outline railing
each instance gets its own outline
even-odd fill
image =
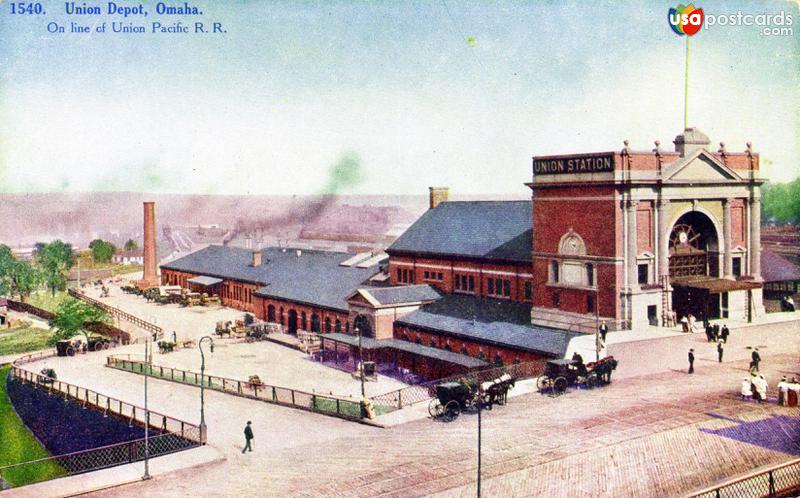
[[[795,496],[800,492],[800,458],[795,460],[762,470],[722,483],[687,496],[687,498],[743,498],[758,497],[781,498]]]
[[[393,409],[397,409],[431,399],[436,396],[436,385],[442,383],[450,381],[457,381],[463,379],[472,383],[480,383],[492,380],[506,374],[518,380],[540,376],[544,370],[544,366],[540,361],[514,364],[472,372],[415,385],[410,386],[369,398],[375,407],[385,407]]]
[[[36,374],[17,366],[54,355],[54,351],[46,351],[21,357],[13,363],[8,375],[46,391],[51,395],[63,396],[65,401],[70,401],[122,419],[129,423],[152,428],[160,433],[147,439],[149,456],[154,457],[196,447],[205,444],[199,426],[124,402],[85,388],[61,381],[42,374]],[[0,490],[18,485],[25,485],[58,477],[65,474],[77,474],[143,460],[145,455],[145,439],[140,439],[61,455],[0,467]]]
[[[71,288],[68,291],[69,295],[101,309],[107,312],[116,318],[125,320],[151,333],[156,334],[156,340],[163,340],[163,329],[156,325],[146,321],[134,315],[90,297],[77,289]]]
[[[186,437],[196,428],[199,436],[199,427],[193,424],[150,410],[146,413],[144,408],[102,394],[92,390],[58,380],[42,374],[37,374],[19,367],[19,362],[13,362],[9,375],[47,391],[51,394],[63,395],[65,400],[72,400],[86,407],[94,408],[102,412],[106,415],[111,414],[127,420],[131,424],[135,423],[143,427],[146,423],[152,428]],[[198,436],[197,442],[200,443]]]
[[[51,357],[56,356],[56,349],[48,349],[26,355],[18,358],[11,363],[16,366],[37,361],[42,359]]]
[[[364,416],[360,402],[336,397],[306,392],[288,388],[204,374],[152,364],[147,369],[145,361],[133,359],[136,355],[115,355],[107,357],[107,366],[113,368],[144,375],[146,367],[150,376],[161,379],[199,387],[201,383],[206,388],[234,395],[262,401],[269,403],[301,409],[350,420],[361,420]]]

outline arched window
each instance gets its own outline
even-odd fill
[[[281,325],[285,325],[285,320],[284,311],[283,307],[280,307],[279,312],[279,317],[280,323]]]
[[[446,344],[444,348],[447,351],[452,352],[452,346],[451,348],[450,344]]]
[[[496,353],[495,357],[494,358],[494,366],[496,367],[500,367],[504,366],[504,363],[502,358],[499,353]]]
[[[301,330],[307,331],[307,316],[305,312],[301,312]]]
[[[341,333],[342,329],[341,328],[341,321],[338,319],[336,319],[335,322],[335,326],[334,331],[337,333]]]
[[[275,309],[274,305],[270,304],[267,308],[267,321],[275,323],[276,319],[275,313]]]
[[[331,321],[330,317],[326,317],[325,320],[325,333],[331,333],[332,330],[331,325]]]
[[[416,344],[422,344],[422,340],[420,336],[418,335],[417,334],[415,341]]]
[[[468,351],[465,345],[462,345],[461,350],[460,348],[460,353],[464,355],[469,355]]]
[[[437,346],[437,344],[435,340],[433,339],[431,339],[430,343],[430,347],[436,348]]]
[[[314,312],[311,316],[311,331],[317,333],[319,333],[321,329],[320,326],[320,319],[318,314]]]
[[[477,357],[482,360],[485,360],[485,355],[483,351],[481,350],[479,350]]]

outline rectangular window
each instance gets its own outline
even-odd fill
[[[494,281],[493,279],[489,279],[487,283],[488,289],[488,294],[494,294]]]
[[[511,291],[510,285],[510,281],[508,280],[504,280],[504,288],[503,286],[504,294],[505,296],[510,297]]]
[[[401,282],[402,280],[402,271],[399,267],[396,271],[397,275],[396,278],[398,282]]]
[[[530,301],[532,298],[532,284],[529,280],[524,283],[524,299]]]
[[[550,265],[551,271],[551,282],[556,283],[560,282],[559,281],[559,266],[557,261],[551,261]]]
[[[469,276],[468,282],[469,284],[469,290],[470,292],[474,292],[474,278],[473,276]]]
[[[559,297],[558,293],[553,293],[551,297],[552,307],[558,309],[559,307]]]
[[[595,284],[594,273],[594,265],[590,263],[586,265],[586,277],[587,285],[592,288]]]
[[[742,258],[740,257],[736,257],[732,258],[732,270],[733,276],[738,277],[742,276]]]
[[[590,295],[587,296],[587,313],[591,313],[594,312],[594,307],[595,309],[594,302],[594,296],[590,294]]]
[[[443,273],[439,272],[437,275],[437,279],[441,281],[442,279],[443,281]]]
[[[424,271],[424,277],[425,279],[429,279],[430,277],[430,273],[428,271]]]
[[[648,284],[649,280],[648,275],[649,277],[649,265],[646,263],[638,264],[638,282],[640,285],[644,285]]]
[[[460,290],[461,288],[461,279],[459,275],[455,275],[454,281],[454,285],[456,290]]]

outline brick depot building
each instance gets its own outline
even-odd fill
[[[429,377],[503,363],[537,361],[564,356],[571,340],[580,332],[594,332],[598,318],[606,320],[612,329],[666,324],[673,313],[679,318],[690,313],[697,317],[748,319],[763,312],[760,261],[760,199],[759,156],[748,146],[745,152],[711,151],[709,139],[696,129],[688,129],[674,139],[675,151],[633,151],[626,145],[621,151],[533,157],[532,201],[449,202],[447,188],[430,188],[430,209],[387,249],[387,256],[273,248],[254,251],[215,245],[162,266],[162,283],[199,287],[221,296],[223,304],[254,313],[261,320],[281,324],[287,333],[305,330],[323,334],[323,346],[352,353],[357,346],[356,327],[368,341],[361,344],[377,358],[389,358]]]

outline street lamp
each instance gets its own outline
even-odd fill
[[[149,422],[148,399],[148,379],[150,364],[148,360],[149,354],[150,341],[149,336],[145,341],[144,381],[144,406],[145,412],[144,416],[145,434],[144,455],[145,453],[144,466],[144,473],[141,480],[149,480],[151,477],[149,473]]]
[[[201,355],[201,373],[200,384],[201,404],[200,435],[200,439],[203,444],[206,442],[206,434],[207,430],[205,422],[204,411],[204,388],[205,380],[204,382],[205,359],[202,347],[203,341],[207,339],[210,343],[210,352],[213,353],[214,349],[214,345],[213,338],[209,336],[204,336],[199,340],[198,345]]]
[[[596,361],[599,361],[600,348],[599,325],[599,286],[595,286],[595,329]]]

